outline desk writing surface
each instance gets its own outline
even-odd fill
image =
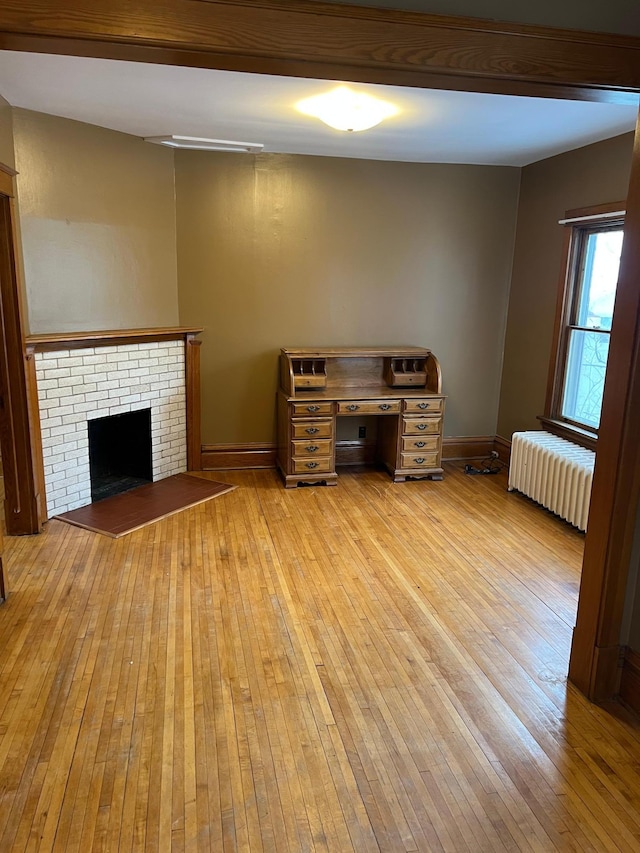
[[[361,386],[338,386],[315,390],[297,390],[295,395],[287,395],[287,399],[298,402],[310,401],[334,401],[350,399],[399,399],[412,398],[435,397],[442,398],[443,394],[434,394],[422,388],[390,388],[386,385],[373,387]]]

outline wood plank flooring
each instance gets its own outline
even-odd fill
[[[576,605],[583,536],[506,488],[505,477],[469,477],[450,463],[444,481],[393,484],[384,472],[342,472],[337,487],[284,490],[273,471],[225,472],[224,479],[239,489],[115,541],[53,520],[40,537],[8,538],[5,557],[11,593],[0,611],[0,852],[9,851],[358,851],[470,851],[640,851],[640,727],[624,710],[593,707],[565,682]]]

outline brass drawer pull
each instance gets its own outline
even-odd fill
[[[319,466],[319,463],[317,462],[307,462],[304,466],[310,469],[313,469]]]
[[[416,440],[415,445],[418,448],[422,448],[426,446],[426,442],[422,441],[417,441]]]
[[[315,427],[309,427],[305,429],[305,432],[311,435],[318,433],[320,431],[319,428]]]
[[[307,452],[311,453],[316,452],[319,448],[319,446],[315,445],[310,445],[305,448]]]
[[[356,411],[360,408],[359,405],[355,404],[350,404],[346,406],[346,409],[349,411]]]
[[[417,404],[417,408],[422,409],[426,409],[429,407],[429,403],[425,402],[421,402]]]
[[[391,405],[386,403],[382,403],[384,404],[379,404],[379,409],[385,411],[389,410],[391,407]]]
[[[421,457],[416,457],[415,460],[414,460],[416,464],[422,464],[425,462],[425,458]]]
[[[427,425],[425,424],[416,424],[416,429],[423,431],[427,428]]]
[[[308,412],[316,412],[320,410],[320,406],[316,405],[310,405],[306,407]]]

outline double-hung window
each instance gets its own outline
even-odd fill
[[[546,418],[562,425],[566,430],[596,437],[599,427],[611,329],[623,236],[623,213],[618,205],[609,205],[589,211],[570,211],[563,223],[569,231],[565,246],[565,261],[558,303],[558,313],[547,404]]]

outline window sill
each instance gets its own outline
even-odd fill
[[[597,435],[565,422],[542,416],[538,416],[538,419],[546,431],[593,451],[597,450]]]

